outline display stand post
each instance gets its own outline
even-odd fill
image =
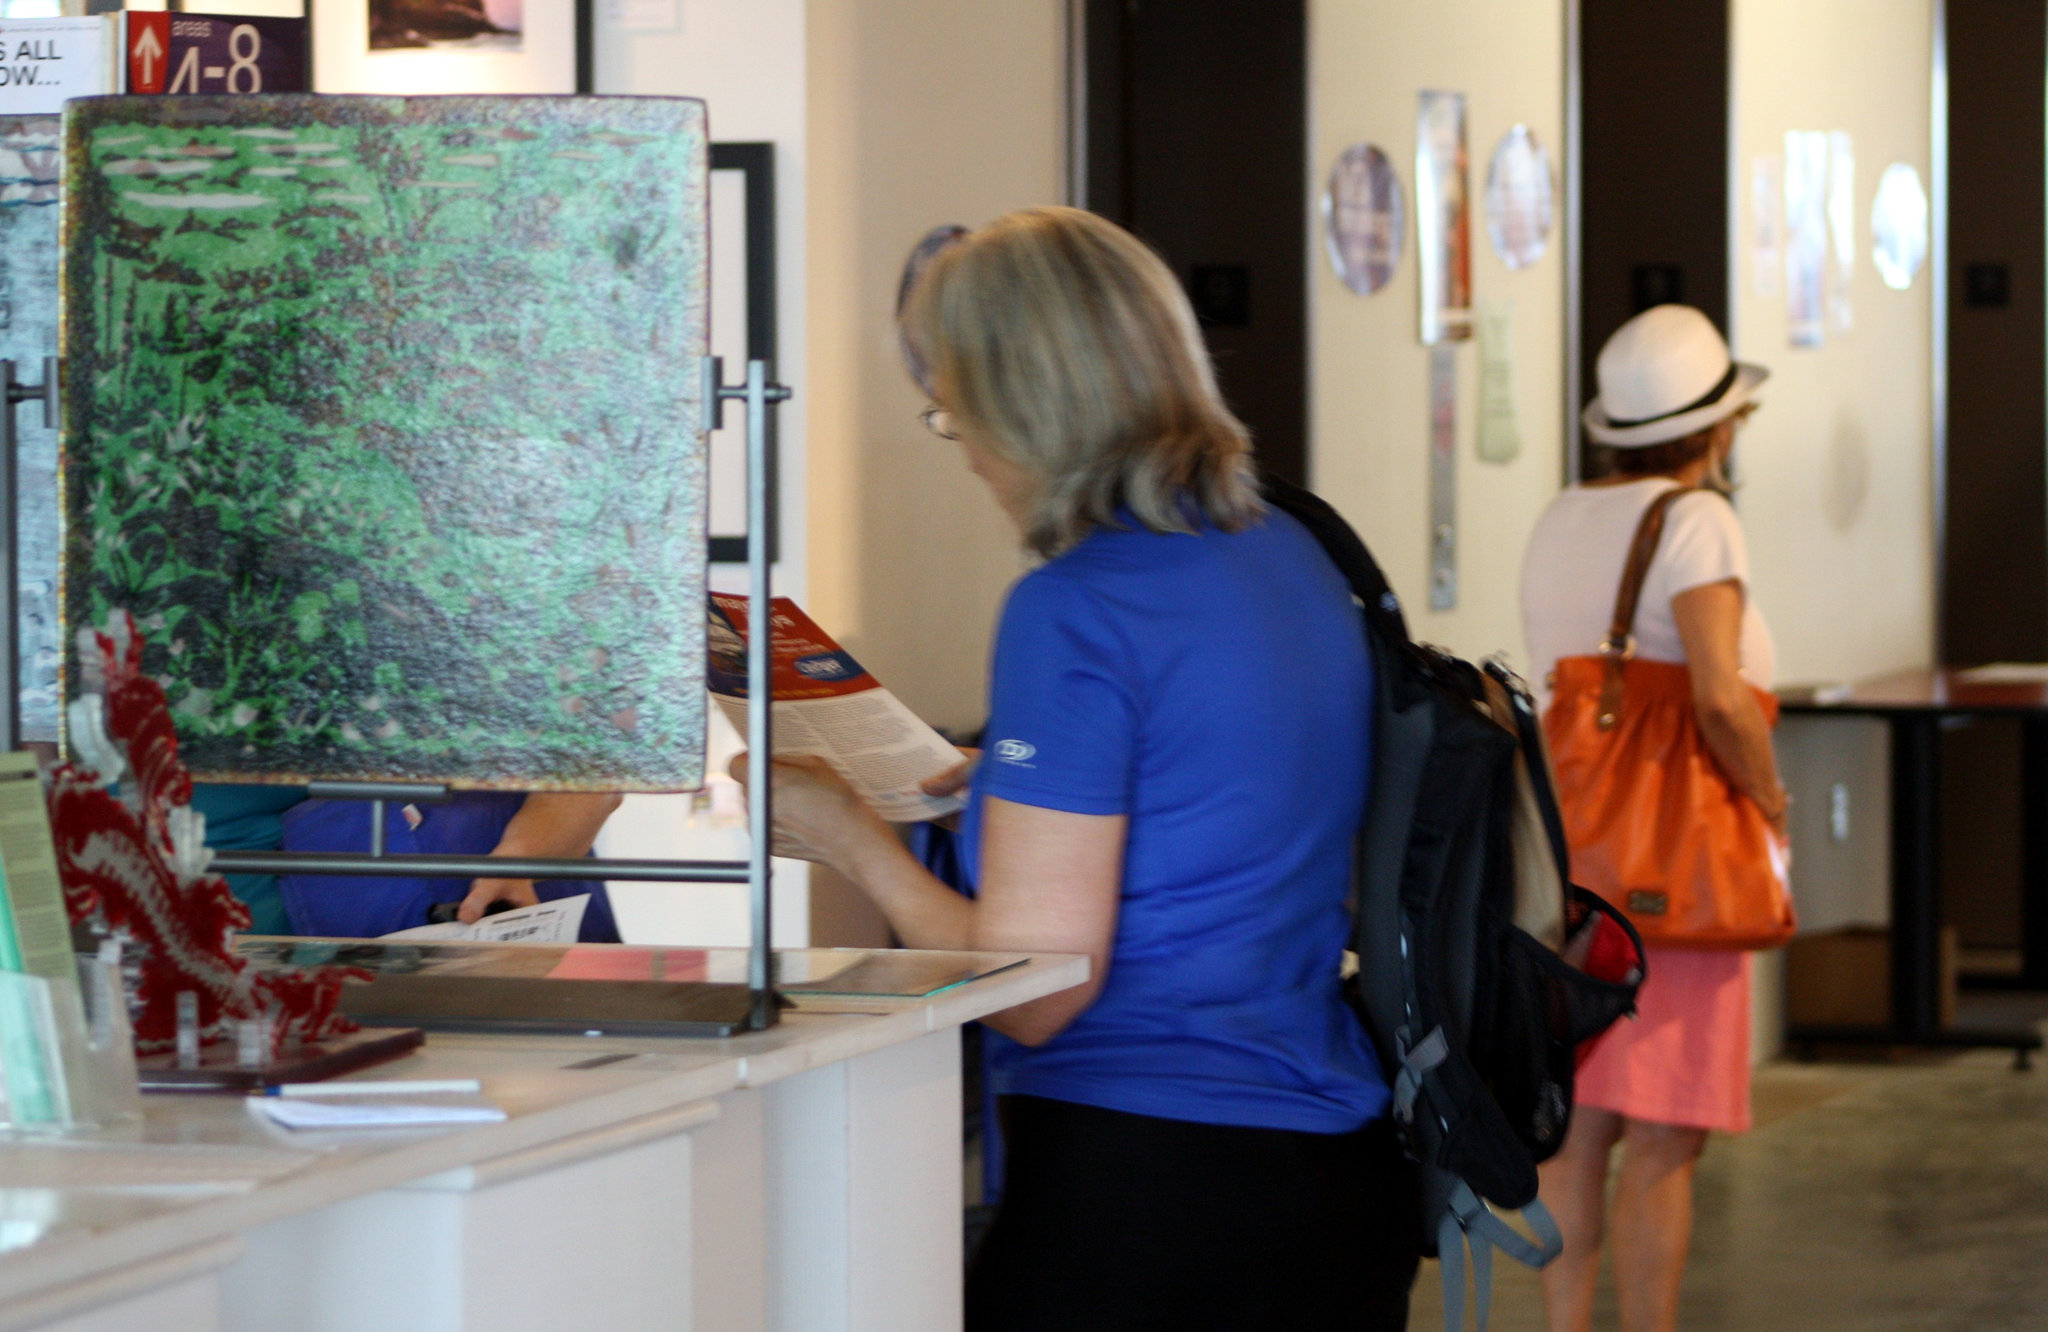
[[[772,806],[765,765],[749,796],[750,857],[747,861],[706,861],[531,858],[441,854],[391,855],[384,850],[382,810],[385,802],[438,803],[448,799],[448,788],[432,783],[314,782],[308,788],[315,797],[365,800],[372,803],[372,844],[368,854],[291,852],[217,852],[209,864],[219,873],[466,878],[499,877],[556,880],[597,878],[633,881],[747,883],[750,896],[749,1031],[774,1026],[778,1015],[771,936],[772,872]],[[744,383],[724,385],[720,358],[706,357],[701,368],[707,430],[719,427],[725,401],[744,402],[748,417],[747,446],[750,600],[748,745],[753,756],[772,755],[772,707],[755,705],[772,698],[769,517],[768,409],[792,396],[788,387],[769,382],[766,361],[750,360]],[[10,403],[42,396],[54,425],[54,408],[45,388],[14,385],[12,363],[0,361],[0,382],[5,382]],[[8,559],[6,640],[15,641],[13,561]],[[1,465],[11,480],[14,457],[11,409]],[[7,736],[14,736],[19,684],[10,684]],[[4,520],[11,555],[14,506],[10,484]],[[46,364],[45,385],[55,384],[54,367]],[[19,677],[10,651],[8,681]]]
[[[789,399],[790,389],[767,381],[767,363],[750,359],[743,385],[724,385],[720,358],[705,359],[705,400],[710,411],[709,430],[722,425],[723,403],[729,400],[745,402],[747,414],[749,620],[748,651],[748,750],[754,765],[749,796],[751,940],[748,983],[752,998],[750,1026],[759,1031],[776,1021],[771,931],[772,879],[772,785],[769,766],[772,756],[772,626],[769,499],[768,407]]]
[[[57,428],[57,358],[45,357],[42,384],[30,385],[17,382],[17,362],[0,359],[0,386],[4,386],[4,400],[0,406],[0,496],[5,498],[0,504],[0,689],[4,689],[5,706],[0,708],[0,752],[11,752],[20,747],[20,603],[18,435],[15,410],[17,404],[41,400],[45,428]]]

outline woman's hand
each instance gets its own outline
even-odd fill
[[[1789,793],[1780,785],[1775,811],[1768,807],[1764,810],[1767,822],[1773,834],[1781,845],[1790,845],[1789,827],[1789,807],[1791,802]]]
[[[502,901],[515,908],[537,905],[539,899],[533,881],[529,879],[481,878],[472,881],[470,890],[460,904],[457,919],[463,923],[472,923],[483,918],[491,904]]]
[[[960,793],[968,784],[981,756],[981,749],[968,747],[957,747],[964,760],[945,771],[920,783],[920,788],[925,795],[940,798]]]
[[[895,833],[823,758],[799,756],[775,760],[771,765],[774,821],[773,854],[823,864],[852,879],[851,865],[861,851],[879,842],[896,843]],[[729,765],[729,774],[751,792],[750,756],[744,752],[735,756]]]
[[[961,793],[969,783],[981,756],[979,748],[957,747],[964,760],[941,773],[920,783],[920,790],[929,797],[944,798]],[[956,810],[932,821],[938,826],[951,831],[958,831],[962,812]]]
[[[1746,594],[1741,581],[1732,579],[1689,589],[1672,598],[1670,605],[1683,644],[1697,721],[1710,752],[1738,791],[1753,800],[1781,842],[1786,841],[1788,804],[1776,766],[1768,717],[1741,671],[1740,641]]]
[[[507,825],[491,856],[573,859],[588,854],[602,826],[622,801],[618,794],[554,793],[530,793]],[[457,919],[463,923],[473,923],[482,918],[491,902],[504,901],[515,907],[534,906],[539,899],[532,879],[477,878],[460,904]]]

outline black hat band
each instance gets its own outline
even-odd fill
[[[1605,423],[1607,428],[1621,430],[1633,428],[1678,416],[1708,406],[1724,395],[1736,380],[1740,366],[1731,360],[1728,370],[1715,385],[1694,401],[1668,411],[1650,416],[1631,420],[1618,420],[1610,417]]]

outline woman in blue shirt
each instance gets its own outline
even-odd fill
[[[1401,1328],[1415,1264],[1415,1187],[1385,1121],[1388,1086],[1338,983],[1353,840],[1368,799],[1373,680],[1357,612],[1342,578],[1306,531],[1258,500],[1246,432],[1220,401],[1192,313],[1165,264],[1127,233],[1084,211],[1044,207],[1008,215],[939,254],[909,294],[904,333],[935,400],[924,422],[958,446],[1042,564],[1012,588],[996,637],[988,736],[961,831],[976,896],[959,897],[922,869],[891,830],[819,762],[775,764],[778,851],[825,863],[862,887],[908,947],[1088,954],[1091,980],[989,1019],[1002,1038],[993,1061],[1010,1150],[1005,1198],[968,1282],[970,1329]]]

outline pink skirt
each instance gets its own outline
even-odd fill
[[[1639,1016],[1620,1020],[1599,1038],[1577,1071],[1576,1102],[1641,1121],[1732,1132],[1750,1128],[1750,956],[1747,952],[1690,950],[1650,947],[1646,951],[1648,977],[1638,997]]]

